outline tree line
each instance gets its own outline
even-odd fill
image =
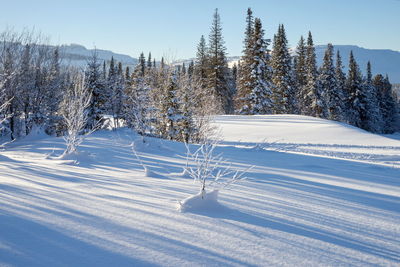
[[[293,56],[290,52],[284,26],[280,25],[272,41],[265,38],[261,20],[254,17],[250,7],[247,12],[243,54],[238,63],[229,68],[219,12],[215,10],[208,40],[202,35],[197,48],[196,59],[189,64],[176,66],[172,62],[156,61],[149,52],[147,59],[142,52],[133,70],[112,59],[108,62],[101,62],[94,52],[84,70],[61,64],[59,49],[45,44],[40,36],[26,32],[19,34],[7,31],[0,35],[0,136],[9,135],[12,140],[28,134],[35,125],[43,127],[48,134],[62,135],[67,131],[64,114],[70,109],[75,87],[79,79],[90,97],[86,110],[87,120],[80,131],[90,131],[107,125],[114,128],[125,126],[133,128],[140,134],[187,142],[196,142],[206,138],[211,129],[209,122],[212,114],[299,114],[318,117],[347,123],[375,133],[391,133],[395,131],[398,123],[399,104],[388,78],[380,74],[373,76],[370,62],[366,67],[366,76],[363,76],[353,54],[350,54],[348,74],[344,73],[340,52],[334,53],[334,47],[328,43],[322,66],[317,67],[315,49],[312,34],[308,33],[307,40],[301,37]]]

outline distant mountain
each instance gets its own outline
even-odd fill
[[[334,48],[339,51],[342,57],[342,60],[346,70],[348,63],[350,51],[352,51],[360,68],[364,74],[366,70],[367,62],[370,61],[372,65],[372,71],[374,75],[380,73],[384,75],[388,74],[391,82],[394,83],[400,83],[400,52],[398,51],[379,49],[366,49],[361,47],[350,45],[335,45]],[[321,66],[326,45],[316,45],[317,62]]]
[[[400,83],[400,52],[398,51],[379,49],[366,49],[358,46],[350,45],[334,45],[335,51],[340,51],[345,69],[347,72],[347,68],[350,51],[353,51],[355,57],[359,65],[362,72],[365,73],[366,66],[368,61],[371,61],[373,74],[381,73],[385,75],[388,74],[391,82],[394,83]],[[92,53],[94,52],[94,49],[88,49],[81,45],[75,44],[68,45],[63,45],[59,48],[62,55],[63,62],[82,67],[85,66]],[[127,55],[115,53],[111,51],[105,50],[97,49],[98,56],[101,61],[109,61],[113,56],[116,61],[120,62],[125,66],[133,66],[137,64],[138,60]],[[317,62],[321,66],[326,45],[317,45],[316,47]],[[240,56],[232,56],[228,58],[228,63],[230,67],[239,60]],[[187,66],[194,58],[175,61],[174,65],[185,63]],[[291,53],[295,54],[295,49],[291,49]]]
[[[125,66],[133,66],[137,64],[138,60],[127,55],[115,53],[111,51],[98,49],[88,49],[82,45],[75,44],[65,45],[60,46],[60,53],[62,60],[63,64],[68,64],[79,67],[84,67],[94,52],[96,50],[98,57],[101,62],[104,61],[109,62],[113,56],[117,62],[121,62]]]

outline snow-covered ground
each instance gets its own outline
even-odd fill
[[[200,191],[190,178],[180,175],[185,164],[185,146],[180,143],[151,139],[144,145],[135,146],[140,159],[148,169],[146,174],[129,145],[138,137],[126,129],[96,132],[83,143],[79,164],[54,158],[62,153],[64,146],[62,138],[49,137],[38,134],[8,145],[0,154],[0,266],[158,266],[272,266],[276,265],[305,266],[377,266],[398,266],[400,262],[400,139],[398,135],[385,136],[373,135],[343,124],[302,116],[281,115],[277,116],[218,116],[215,123],[220,127],[221,144],[215,151],[231,161],[234,168],[244,169],[253,164],[247,179],[219,193],[220,206],[206,211],[178,212],[178,202]]]

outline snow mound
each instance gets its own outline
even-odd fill
[[[218,196],[219,190],[214,190],[210,192],[204,192],[204,193],[201,191],[197,194],[189,197],[178,203],[178,211],[183,212],[194,212],[201,211],[199,212],[210,211],[214,211],[219,210],[223,207],[219,204],[218,200]]]
[[[166,177],[158,173],[151,170],[146,166],[144,166],[145,176],[151,178],[156,178],[165,179]]]
[[[26,136],[25,136],[23,140],[26,141],[33,141],[43,139],[49,137],[49,135],[47,135],[45,131],[42,127],[35,125],[33,125],[31,130],[29,134]]]
[[[76,152],[67,154],[63,153],[63,154],[57,157],[54,157],[54,159],[60,160],[64,161],[61,163],[66,164],[78,164],[76,165],[88,164],[94,162],[95,158],[95,155],[92,153],[84,151],[78,151]]]

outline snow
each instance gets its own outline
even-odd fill
[[[181,200],[178,204],[178,211],[183,212],[189,211],[196,212],[206,212],[219,211],[221,212],[220,208],[221,206],[218,201],[218,194],[219,190],[213,190],[210,192],[203,192],[201,191],[197,194],[193,196],[190,196],[182,201]]]
[[[181,212],[177,210],[179,203],[194,207],[199,201],[199,186],[181,172],[186,163],[186,148],[182,143],[146,138],[145,143],[128,129],[96,132],[88,137],[79,149],[82,154],[79,164],[63,164],[67,160],[55,159],[65,148],[63,138],[35,136],[8,144],[0,153],[0,266],[260,266],[395,266],[400,264],[400,170],[399,166],[400,144],[399,135],[376,135],[339,123],[309,117],[289,115],[268,115],[264,116],[218,116],[214,123],[221,127],[221,144],[215,149],[232,163],[233,168],[243,169],[255,165],[247,174],[249,178],[219,192],[217,205],[213,198],[203,207]],[[146,176],[144,167],[161,177]],[[135,148],[138,157],[133,153],[132,142]]]

